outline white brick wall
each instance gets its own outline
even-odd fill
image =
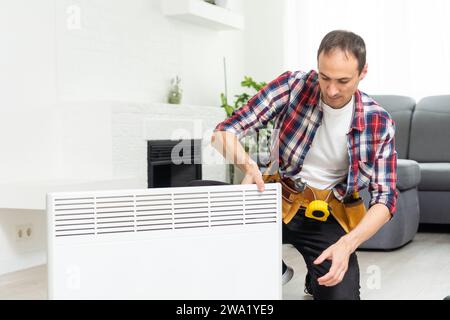
[[[147,140],[153,140],[202,139],[203,179],[209,179],[225,181],[226,177],[224,162],[222,158],[209,144],[212,131],[217,124],[224,119],[225,114],[222,108],[216,107],[159,104],[145,105],[128,104],[114,106],[112,113],[112,126],[113,146],[112,159],[114,176],[127,177],[136,177],[146,184],[147,178]]]

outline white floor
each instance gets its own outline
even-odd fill
[[[434,299],[441,300],[446,296],[450,295],[450,233],[441,234],[437,233],[418,233],[413,242],[398,250],[387,252],[374,252],[363,251],[358,253],[361,275],[361,299]],[[47,299],[46,287],[47,285],[46,266],[44,265],[26,270],[0,276],[0,299]],[[283,287],[283,299],[311,299],[303,294],[304,278],[306,270],[301,256],[292,246],[284,245],[283,254],[286,263],[294,268],[295,272],[293,279]]]
[[[361,299],[370,300],[389,300],[393,299],[410,300],[441,300],[450,294],[450,233],[443,234],[433,233],[418,233],[412,242],[400,249],[388,252],[372,251],[361,251],[357,252],[360,268]],[[289,245],[285,245],[283,255],[286,263],[294,268],[294,278],[283,287],[283,299],[310,299],[309,295],[305,296],[303,292],[306,269],[303,259],[296,249]]]

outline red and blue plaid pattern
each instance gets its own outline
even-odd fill
[[[297,71],[284,73],[261,89],[247,104],[234,112],[232,116],[216,126],[216,131],[229,131],[241,138],[251,129],[258,129],[266,126],[269,121],[275,120],[275,128],[279,130],[279,142],[272,145],[278,145],[279,163],[280,171],[284,176],[293,177],[301,171],[304,159],[310,147],[323,116],[323,112],[320,105],[320,90],[317,73],[313,71],[306,73]],[[395,213],[398,194],[396,190],[396,178],[397,154],[394,141],[395,125],[389,114],[367,95],[357,89],[355,96],[355,106],[352,123],[348,136],[348,150],[350,162],[347,180],[337,184],[334,188],[334,195],[341,200],[354,192],[368,187],[371,194],[370,206],[377,203],[384,204],[391,213]]]

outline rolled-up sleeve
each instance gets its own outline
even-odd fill
[[[396,209],[398,194],[396,187],[397,175],[397,153],[395,149],[395,125],[392,119],[385,119],[386,121],[383,126],[384,129],[382,134],[377,152],[375,156],[374,167],[372,178],[369,186],[369,190],[371,197],[370,206],[377,204],[384,204],[388,209],[392,216],[395,213]]]
[[[284,73],[266,85],[254,96],[249,100],[247,104],[234,111],[232,115],[224,121],[220,123],[216,126],[215,131],[230,131],[240,138],[245,135],[248,130],[253,129],[258,129],[266,126],[268,122],[274,118],[289,101],[290,91],[289,80],[291,75],[290,71]]]

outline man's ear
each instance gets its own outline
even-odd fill
[[[368,64],[366,63],[359,77],[359,79],[360,81],[364,79],[367,74],[368,70]]]

